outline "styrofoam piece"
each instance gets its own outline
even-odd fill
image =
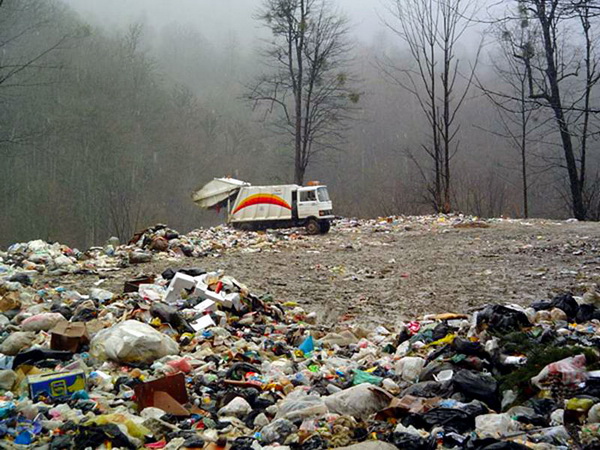
[[[231,301],[233,306],[234,307],[236,311],[240,311],[242,309],[243,305],[239,294],[237,293],[231,293],[226,295],[225,295],[224,299],[227,301]]]
[[[202,302],[193,308],[199,312],[209,311],[213,311],[216,304],[216,302],[207,299]]]
[[[233,305],[233,299],[227,298],[223,295],[210,290],[207,285],[202,282],[197,282],[195,291],[194,295],[198,296],[206,300],[211,300],[227,308],[231,308]]]
[[[181,273],[176,273],[171,282],[166,293],[165,300],[168,304],[176,301],[180,299],[181,290],[186,289],[192,289],[196,287],[197,281],[194,277]]]
[[[206,328],[216,326],[215,322],[214,322],[210,316],[211,315],[205,315],[201,317],[201,318],[194,322],[190,324],[191,326],[195,331],[199,331]]]

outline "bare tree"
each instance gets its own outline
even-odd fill
[[[41,72],[47,74],[53,71],[57,74],[63,67],[61,63],[51,57],[57,52],[66,48],[66,44],[76,37],[83,37],[88,30],[84,28],[59,28],[53,19],[60,15],[61,6],[37,0],[7,1],[1,0],[0,5],[0,86],[3,90],[2,97],[8,89],[19,89],[26,94],[28,89],[44,86],[55,82],[57,80],[38,76]],[[10,146],[21,146],[29,144],[35,139],[45,134],[46,130],[40,128],[25,130],[19,122],[17,127],[2,120],[2,108],[0,108],[0,149]],[[47,41],[42,42],[35,37],[41,34],[47,35]]]
[[[523,211],[523,217],[529,218],[529,189],[530,185],[528,155],[531,136],[545,124],[535,112],[539,110],[539,105],[530,101],[528,89],[528,71],[533,55],[533,43],[536,38],[537,29],[530,26],[527,16],[521,12],[521,21],[516,23],[508,22],[503,22],[496,24],[493,30],[498,36],[498,52],[490,57],[495,74],[499,77],[494,82],[494,87],[487,86],[478,79],[477,83],[479,88],[490,102],[496,111],[499,119],[499,128],[484,130],[508,140],[511,146],[518,151],[520,158],[520,164]],[[497,88],[500,81],[502,88]]]
[[[592,19],[598,15],[598,0],[517,0],[520,14],[512,19],[522,22],[524,16],[539,28],[539,40],[531,47],[529,57],[520,59],[527,73],[528,99],[551,111],[556,129],[559,134],[564,159],[560,166],[566,169],[570,194],[570,208],[575,218],[582,220],[587,219],[586,190],[587,150],[590,134],[590,121],[593,113],[597,112],[591,105],[594,89],[600,80],[595,39],[592,33]],[[584,45],[583,58],[576,48],[576,40],[572,38],[573,29],[580,30]],[[579,72],[583,66],[585,73],[582,81]]]
[[[431,200],[437,212],[451,212],[451,161],[461,145],[458,138],[460,126],[457,120],[457,114],[463,105],[472,84],[478,56],[467,75],[461,74],[461,65],[456,53],[456,47],[468,28],[471,20],[476,11],[475,0],[391,0],[390,10],[395,20],[385,24],[407,44],[414,66],[409,68],[397,67],[388,61],[382,69],[401,87],[414,95],[429,124],[430,132],[430,142],[421,146],[433,163],[433,181],[430,181],[426,172],[420,168],[422,175],[428,179]],[[458,84],[458,80],[465,81],[463,88]],[[411,158],[416,162],[416,158],[412,154]]]
[[[313,158],[320,152],[337,149],[344,140],[344,132],[352,115],[353,105],[359,101],[359,94],[351,89],[352,76],[347,71],[349,49],[347,21],[332,9],[329,0],[266,0],[258,18],[271,30],[273,38],[265,52],[266,65],[270,71],[258,79],[250,89],[249,98],[255,106],[266,105],[265,113],[272,113],[276,108],[283,118],[275,123],[279,131],[291,138],[294,146],[294,181],[298,184],[303,184],[306,170]]]

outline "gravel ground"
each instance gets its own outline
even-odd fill
[[[258,294],[269,292],[280,301],[296,301],[307,308],[318,312],[321,323],[329,324],[351,319],[366,324],[389,324],[428,313],[451,312],[466,312],[487,302],[505,302],[529,304],[532,300],[546,298],[560,291],[569,290],[580,293],[595,283],[600,283],[600,223],[573,223],[542,220],[518,221],[492,221],[479,228],[477,223],[461,228],[417,217],[397,223],[346,223],[334,227],[327,236],[303,236],[287,245],[262,249],[230,250],[217,257],[175,259],[161,258],[154,262],[103,274],[102,288],[121,293],[125,279],[140,273],[161,273],[165,268],[200,267],[210,271],[219,269],[234,277]],[[98,275],[78,275],[46,280],[52,285],[70,287],[83,292],[100,279]]]

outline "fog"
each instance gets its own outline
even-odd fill
[[[162,222],[182,231],[225,222],[225,214],[197,209],[189,196],[196,188],[216,177],[230,175],[257,185],[291,183],[298,177],[294,143],[282,109],[256,101],[258,82],[276,73],[265,56],[266,43],[274,39],[269,29],[255,17],[264,0],[5,0],[0,5],[0,162],[0,246],[41,237],[83,247],[102,243],[113,234],[126,241],[136,230]],[[324,132],[325,139],[303,169],[304,181],[318,180],[328,185],[336,215],[364,217],[430,213],[444,209],[481,216],[523,217],[528,198],[527,216],[561,218],[573,216],[571,175],[564,167],[564,137],[569,136],[577,164],[587,163],[587,180],[581,185],[589,219],[600,218],[600,97],[595,85],[589,90],[590,114],[584,115],[584,39],[577,22],[566,21],[557,30],[566,76],[561,85],[564,104],[574,106],[565,111],[568,132],[560,134],[552,108],[541,100],[524,99],[530,121],[523,141],[517,114],[507,113],[518,106],[513,78],[505,72],[514,66],[514,48],[506,53],[507,38],[532,29],[531,49],[534,67],[543,67],[543,47],[533,19],[492,23],[518,2],[478,1],[478,12],[471,21],[461,18],[467,30],[457,39],[449,68],[455,84],[447,96],[450,112],[447,173],[436,175],[432,147],[443,138],[443,126],[434,132],[428,116],[433,109],[443,120],[442,60],[434,64],[435,107],[424,111],[426,87],[405,41],[386,26],[384,20],[399,26],[399,18],[389,14],[389,0],[330,0],[349,21],[348,46],[343,58],[314,80],[319,86],[335,81],[327,114],[340,119]],[[442,206],[432,190],[445,179],[451,180]],[[535,86],[544,86],[544,70],[538,71]],[[400,4],[425,5],[417,0],[406,0]],[[593,55],[596,59],[598,41],[594,34]]]
[[[67,4],[80,13],[83,18],[97,24],[111,28],[122,28],[133,22],[141,21],[158,30],[171,23],[195,26],[208,40],[215,41],[227,39],[232,33],[238,36],[245,46],[266,34],[265,30],[252,18],[260,8],[261,0],[107,0],[100,1],[92,0],[66,0]],[[378,0],[335,0],[339,11],[347,16],[352,25],[352,34],[356,39],[370,44],[383,30],[379,19],[384,10],[384,4]]]

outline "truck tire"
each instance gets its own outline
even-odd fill
[[[320,229],[320,233],[325,234],[329,232],[331,227],[331,226],[330,222],[326,220],[327,221],[322,221],[319,223]]]
[[[319,234],[321,229],[319,223],[314,219],[309,219],[306,223],[306,230],[309,235],[315,235]]]

